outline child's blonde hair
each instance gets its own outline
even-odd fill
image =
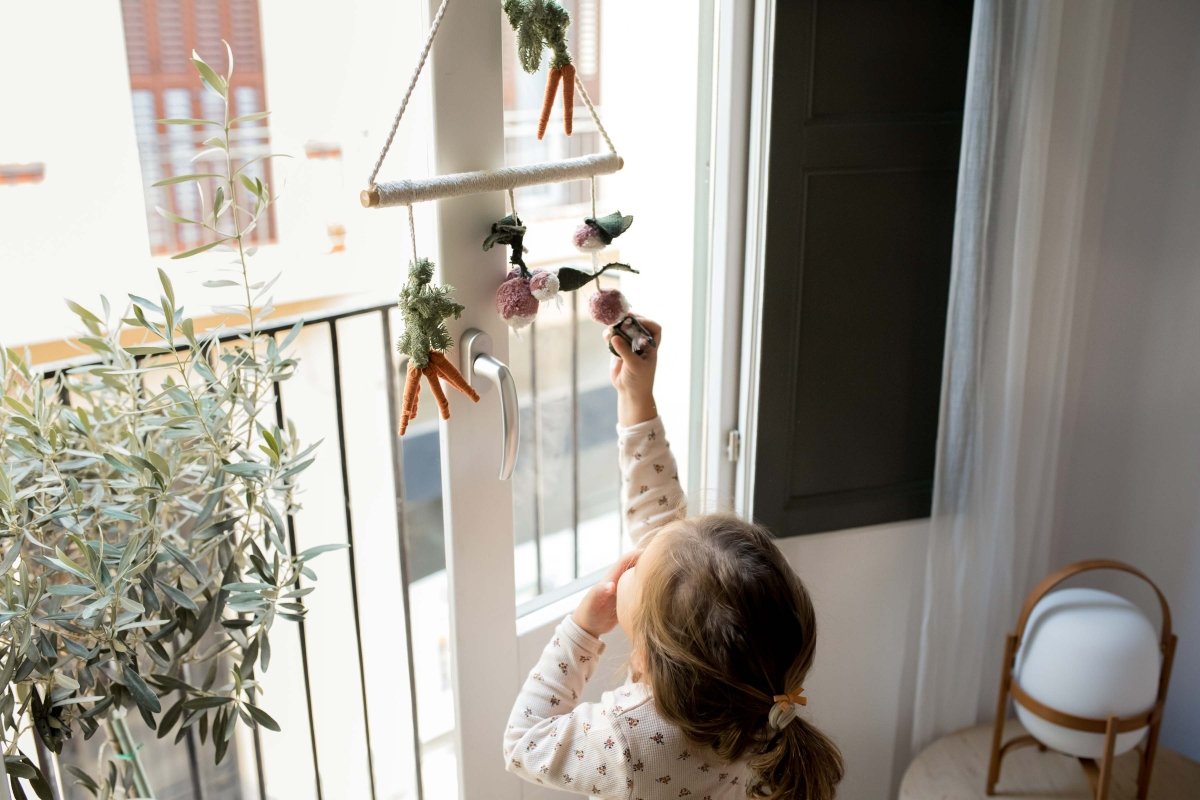
[[[643,652],[646,675],[659,711],[696,744],[710,747],[722,759],[730,762],[747,757],[759,780],[746,789],[749,797],[830,800],[843,774],[843,760],[835,743],[799,716],[778,731],[767,723],[774,696],[798,690],[812,663],[816,639],[815,611],[804,587],[766,530],[732,515],[714,514],[679,520],[659,532],[664,550],[646,572],[639,572],[642,599],[633,624],[635,640]]]

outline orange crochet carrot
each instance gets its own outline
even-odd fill
[[[402,405],[402,413],[400,425],[400,435],[404,435],[410,420],[416,416],[419,395],[420,379],[420,374],[410,360],[407,372]]]
[[[548,123],[551,111],[557,92],[558,85],[563,75],[563,68],[550,67],[549,73],[537,130],[537,140],[543,139]]]
[[[432,284],[434,265],[427,259],[417,258],[410,265],[409,279],[401,290],[399,306],[405,327],[397,343],[397,349],[409,357],[399,432],[403,436],[410,422],[416,417],[419,403],[421,376],[425,377],[436,400],[442,419],[450,419],[449,403],[440,382],[442,378],[476,402],[480,399],[442,352],[453,345],[453,339],[444,322],[449,317],[458,318],[465,308],[451,299],[452,287]]]
[[[433,364],[439,375],[453,387],[466,395],[474,401],[478,403],[479,395],[467,382],[455,366],[441,352],[433,351],[430,355],[430,363]]]
[[[449,402],[440,384],[437,369],[433,364],[429,364],[422,371],[429,385],[437,403],[442,419],[450,419],[450,413]]]
[[[573,127],[573,111],[576,69],[574,65],[569,63],[562,68],[563,96],[564,130],[567,136],[572,135]]]

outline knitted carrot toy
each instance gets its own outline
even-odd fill
[[[505,0],[503,8],[516,35],[518,52],[523,68],[529,74],[535,74],[541,65],[543,47],[549,47],[553,52],[536,137],[541,140],[544,136],[559,84],[563,83],[564,129],[567,136],[572,135],[575,70],[568,48],[566,31],[570,23],[569,13],[555,0]]]
[[[453,346],[453,340],[443,321],[448,317],[458,318],[465,308],[451,299],[452,286],[431,286],[434,266],[427,258],[411,262],[408,280],[400,293],[399,306],[403,318],[404,330],[397,343],[398,350],[410,357],[404,391],[400,435],[404,435],[409,422],[416,416],[419,400],[420,378],[424,375],[436,400],[442,419],[450,419],[449,403],[439,381],[443,379],[477,403],[479,396],[442,352]]]

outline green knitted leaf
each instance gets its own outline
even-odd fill
[[[520,242],[526,232],[526,228],[517,216],[511,214],[492,224],[490,235],[483,241],[482,250],[487,251],[497,244],[508,245]]]
[[[619,262],[612,262],[602,267],[594,273],[570,267],[562,267],[557,271],[560,292],[575,291],[582,288],[608,270],[628,272],[638,274],[638,270],[634,269],[630,265]]]
[[[622,234],[632,225],[633,215],[623,216],[619,210],[611,214],[600,217],[585,219],[585,222],[598,228],[602,231],[605,244],[611,244],[611,241]]]
[[[533,74],[540,70],[543,46],[550,47],[552,51],[551,67],[560,69],[571,63],[567,42],[567,30],[570,24],[570,15],[556,0],[505,0],[503,8],[516,35],[518,54],[522,67],[527,73]]]
[[[430,351],[445,351],[453,346],[453,339],[446,327],[444,320],[449,317],[459,318],[465,307],[451,299],[453,286],[432,286],[434,266],[431,261],[423,258],[411,263],[408,280],[401,291],[398,304],[402,317],[404,329],[397,342],[397,349],[411,358],[414,367],[423,368],[428,364]]]

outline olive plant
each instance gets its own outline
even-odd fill
[[[239,724],[279,730],[256,696],[256,676],[271,663],[270,631],[276,619],[303,620],[312,558],[341,544],[296,551],[288,528],[298,476],[313,462],[315,445],[303,442],[291,422],[278,423],[275,400],[276,385],[292,376],[298,362],[287,354],[301,327],[294,326],[281,341],[260,331],[273,282],[251,279],[249,235],[274,201],[269,186],[249,174],[237,151],[238,129],[267,115],[230,116],[229,90],[233,66],[232,52],[224,76],[192,54],[203,87],[224,100],[224,119],[167,119],[164,124],[197,127],[212,135],[203,144],[225,164],[225,171],[174,176],[158,185],[194,183],[204,209],[200,219],[187,219],[160,209],[169,220],[201,229],[204,244],[174,256],[182,259],[217,247],[233,255],[227,277],[213,278],[206,286],[241,286],[232,330],[202,332],[177,296],[167,273],[159,269],[160,296],[155,300],[133,294],[120,313],[103,297],[98,311],[69,302],[87,333],[78,340],[89,356],[85,363],[46,374],[15,350],[1,350],[0,459],[0,724],[6,768],[15,797],[26,798],[24,781],[40,798],[59,796],[54,756],[77,730],[88,738],[102,728],[114,758],[91,769],[67,767],[77,783],[98,797],[151,796],[125,716],[135,712],[160,736],[212,738],[216,761],[221,761]],[[32,730],[40,758],[20,750],[19,735]]]

